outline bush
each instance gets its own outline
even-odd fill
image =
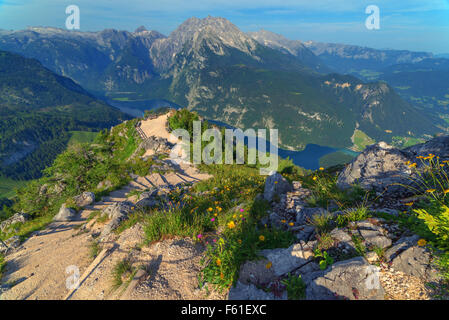
[[[436,237],[438,246],[442,249],[449,250],[449,207],[443,204],[436,204],[433,206],[431,206],[427,209],[415,209],[414,211],[417,215],[418,219],[421,219],[428,228]]]
[[[414,170],[415,178],[411,178],[412,186],[406,186],[417,194],[424,194],[427,199],[427,203],[409,203],[408,205],[412,208],[408,217],[402,217],[401,222],[427,240],[430,246],[440,250],[434,250],[437,256],[436,261],[443,277],[446,281],[446,288],[449,284],[449,182],[448,167],[449,161],[440,161],[439,157],[433,154],[426,156],[417,156],[421,164],[418,169],[417,163],[406,162],[405,164]]]
[[[181,109],[176,111],[175,112],[172,116],[170,116],[168,120],[169,124],[171,130],[182,129],[184,129],[188,131],[191,138],[193,135],[193,121],[199,121],[199,115],[186,109]]]
[[[291,159],[287,157],[286,159],[281,159],[278,163],[278,172],[282,174],[290,174],[294,173],[296,165],[295,165]]]
[[[280,282],[286,286],[287,294],[287,296],[289,300],[300,300],[305,299],[306,295],[306,286],[300,275],[299,276],[295,276],[288,274],[288,278],[284,279]]]
[[[0,255],[0,281],[2,278],[2,276],[6,266],[6,263],[3,255],[1,253]]]

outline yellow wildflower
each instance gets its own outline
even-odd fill
[[[207,210],[210,212],[213,211],[213,208],[209,207]]]
[[[221,266],[221,259],[218,258],[216,261],[216,264],[219,266]]]
[[[429,189],[425,191],[428,193],[433,193],[437,190],[435,189]]]
[[[231,229],[235,228],[235,224],[234,221],[232,221],[227,224],[227,225],[229,229]]]
[[[271,261],[266,264],[266,269],[270,269],[272,266],[272,262]]]
[[[404,204],[407,206],[413,206],[414,202],[409,202]]]
[[[294,226],[294,224],[295,223],[291,222],[290,221],[289,226]]]
[[[266,238],[262,235],[260,235],[259,238],[260,241],[264,241],[265,239]]]
[[[449,189],[446,189],[442,192],[445,194],[449,193]]]
[[[417,246],[425,246],[427,243],[428,242],[424,239],[419,239],[417,244],[419,245]]]
[[[320,167],[319,170],[322,171],[325,169],[322,167]]]
[[[315,175],[312,179],[314,180],[312,181],[316,181],[317,179],[317,177]]]

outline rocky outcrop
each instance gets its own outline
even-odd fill
[[[90,205],[95,202],[95,194],[91,192],[83,192],[83,193],[75,197],[74,198],[75,205],[78,207],[84,207]]]
[[[282,298],[277,297],[272,293],[266,292],[262,290],[257,288],[255,285],[251,284],[246,285],[238,281],[235,287],[231,287],[228,296],[228,300],[277,300],[286,299],[286,293]]]
[[[53,221],[60,222],[65,222],[72,221],[76,219],[77,212],[74,209],[66,207],[66,204],[63,204],[60,209],[58,213],[53,219]]]
[[[412,277],[413,283],[423,290],[426,282],[438,283],[437,273],[432,264],[432,255],[426,248],[416,245],[419,238],[392,221],[376,217],[371,217],[361,221],[351,221],[345,226],[335,227],[337,216],[356,209],[329,212],[322,208],[309,207],[306,200],[309,193],[299,184],[293,182],[293,190],[280,195],[280,200],[271,203],[273,212],[264,222],[292,231],[299,242],[286,249],[263,250],[259,253],[266,259],[245,264],[242,268],[239,281],[240,297],[251,294],[260,295],[252,286],[268,288],[278,291],[277,298],[283,293],[282,281],[291,273],[295,276],[301,275],[306,287],[306,299],[318,300],[327,299],[373,299],[380,300],[392,294],[391,284],[383,288],[384,274],[392,274],[395,280],[398,276],[396,272]],[[310,224],[314,216],[327,214],[332,218],[334,227],[328,234],[332,239],[323,241],[315,226]],[[383,208],[377,210],[397,217],[398,211]],[[323,265],[318,263],[326,259],[321,255],[314,255],[324,252],[333,259]],[[270,270],[262,269],[267,261],[271,262]],[[327,269],[321,271],[319,266]]]
[[[350,224],[350,228],[357,231],[359,235],[363,238],[365,242],[368,247],[375,247],[383,249],[392,246],[392,240],[385,236],[386,232],[381,226],[376,225],[369,221],[365,220],[363,221],[354,222]],[[354,234],[358,234],[355,231]]]
[[[324,209],[322,208],[311,207],[307,207],[303,206],[304,207],[296,207],[297,210],[296,215],[296,223],[300,225],[303,225],[313,220],[314,217],[324,215],[329,213]]]
[[[386,260],[390,262],[395,258],[397,257],[397,255],[411,247],[417,245],[418,239],[419,241],[419,236],[417,235],[412,235],[414,236],[404,237],[400,238],[394,245],[385,252],[385,256]]]
[[[138,198],[138,200],[136,203],[136,207],[143,208],[150,208],[156,206],[158,202],[155,197],[156,197],[158,193],[158,189],[153,189],[153,190],[146,192],[141,193]]]
[[[432,256],[429,250],[424,246],[419,246],[418,244],[419,236],[413,235],[414,236],[403,237],[398,240],[393,246],[386,251],[385,256],[386,261],[389,263],[394,270],[399,271],[411,276],[417,277],[427,282],[438,282],[439,278],[437,270],[434,265]]]
[[[127,219],[129,214],[135,207],[133,203],[126,201],[118,202],[111,205],[106,208],[103,212],[103,214],[106,214],[110,220],[103,229],[100,235],[100,240],[103,241],[110,235],[112,231],[116,229],[120,224],[123,221]]]
[[[379,143],[369,146],[351,163],[339,174],[337,182],[338,187],[345,189],[349,188],[355,184],[359,184],[362,188],[370,190],[372,189],[378,192],[384,192],[387,188],[389,193],[394,192],[409,193],[407,189],[401,186],[410,184],[410,175],[412,171],[405,163],[410,160],[409,154],[386,144],[384,141]]]
[[[326,270],[322,272],[318,272],[314,274],[314,278],[308,285],[306,291],[306,298],[310,300],[332,300],[339,299],[362,300],[383,300],[385,293],[379,281],[378,274],[378,268],[369,264],[363,257],[357,257],[352,259],[336,263]]]
[[[159,137],[151,136],[144,140],[141,145],[145,150],[151,150],[155,152],[153,153],[166,153],[170,151],[173,147],[174,145],[167,140],[167,139]]]
[[[10,238],[4,242],[0,241],[0,254],[4,254],[8,253],[17,248],[21,245],[21,241],[20,236],[17,236],[17,235]]]
[[[272,203],[273,212],[270,215],[270,221],[273,226],[280,227],[285,226],[287,222],[295,224],[290,229],[297,229],[303,231],[301,236],[297,236],[299,240],[307,240],[313,234],[313,230],[310,227],[306,226],[316,215],[320,215],[329,214],[327,210],[317,207],[310,207],[307,203],[307,198],[311,195],[311,191],[303,187],[299,181],[294,181],[292,184],[292,188],[286,192],[278,194],[279,201]],[[330,206],[328,209],[332,209]]]
[[[61,181],[59,181],[52,187],[50,192],[57,195],[61,194],[65,189],[66,187],[65,183]]]
[[[272,281],[276,278],[275,272],[274,272],[273,268],[266,268],[270,261],[266,259],[259,259],[261,260],[249,261],[241,266],[239,274],[239,281],[244,284],[253,284],[257,286],[266,286]]]
[[[422,163],[416,159],[419,155],[425,157],[431,154],[440,157],[440,161],[449,159],[449,136],[443,136],[435,138],[424,143],[400,150],[382,142],[369,146],[340,173],[338,177],[337,184],[341,189],[346,189],[356,184],[367,190],[374,190],[380,193],[387,191],[389,196],[402,197],[408,196],[412,194],[411,188],[407,187],[412,185],[416,174],[408,164],[416,163],[416,167],[419,169]]]
[[[11,226],[17,224],[22,224],[26,222],[26,221],[30,219],[30,217],[28,214],[20,212],[15,214],[1,223],[0,225],[0,229],[3,233],[4,232]]]
[[[425,281],[434,282],[439,280],[438,273],[432,263],[432,258],[431,254],[427,248],[418,246],[414,246],[407,249],[401,253],[396,256],[391,262],[391,266],[394,270],[401,271],[408,275],[414,276],[422,279]]]
[[[412,159],[416,159],[417,156],[426,156],[430,154],[433,154],[440,157],[442,161],[449,158],[449,136],[440,136],[442,137],[437,137],[430,140],[424,143],[415,145],[404,149],[404,150]]]
[[[279,197],[280,195],[289,191],[291,191],[292,187],[288,181],[280,174],[278,173],[274,173],[266,178],[265,186],[264,191],[264,199],[268,201],[272,201],[275,200],[276,196]]]
[[[300,243],[297,243],[285,249],[281,249],[263,250],[259,253],[272,263],[272,270],[276,276],[280,276],[288,273],[294,270],[299,268],[307,263],[313,256],[312,248],[309,247]]]

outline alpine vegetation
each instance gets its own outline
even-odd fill
[[[266,129],[258,129],[257,136],[255,129],[248,129],[243,132],[241,129],[224,129],[225,136],[223,140],[222,132],[217,128],[210,128],[202,131],[202,121],[193,121],[193,137],[191,137],[188,130],[181,128],[176,129],[171,132],[172,137],[175,139],[181,138],[181,141],[174,146],[170,153],[170,158],[176,162],[193,160],[194,165],[203,163],[208,165],[213,164],[242,164],[246,163],[251,165],[260,164],[260,174],[267,175],[272,173],[278,170],[278,129],[270,129],[270,136],[268,140],[266,138]],[[247,153],[245,162],[245,136],[247,140]],[[203,147],[202,142],[210,142]],[[267,143],[269,146],[269,152],[267,152]],[[189,154],[192,149],[193,155]],[[191,140],[193,143],[191,147]]]

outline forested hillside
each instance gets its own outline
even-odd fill
[[[5,51],[0,51],[0,161],[1,165],[0,174],[16,179],[28,179],[40,176],[42,169],[51,164],[55,157],[65,149],[70,138],[70,131],[76,130],[89,131],[97,131],[118,123],[128,117],[118,110],[98,100],[90,95],[81,87],[69,79],[55,74],[41,65],[37,60],[25,58]]]

